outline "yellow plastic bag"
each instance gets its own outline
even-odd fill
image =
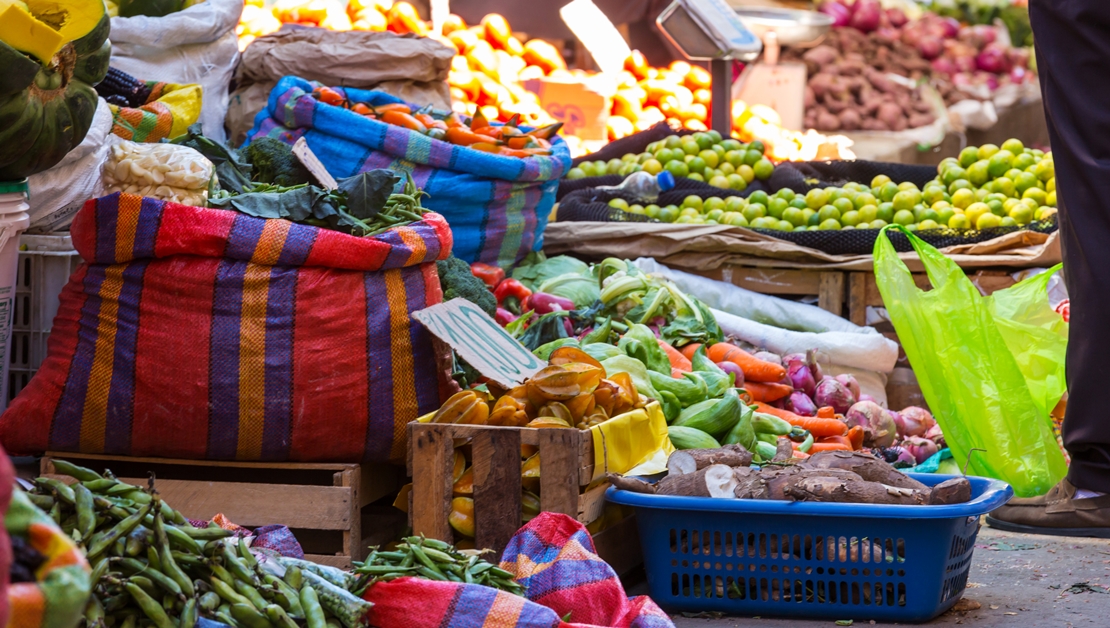
[[[113,115],[113,134],[131,141],[153,143],[176,137],[185,133],[188,127],[198,121],[202,104],[202,90],[200,85],[192,84],[184,85],[159,82],[146,82],[152,88],[147,103],[137,108],[109,105]]]

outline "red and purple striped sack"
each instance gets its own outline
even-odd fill
[[[87,202],[71,225],[73,244],[85,261],[62,290],[44,364],[0,419],[0,441],[10,451],[28,455],[48,450],[210,460],[376,462],[404,460],[406,423],[440,406],[442,385],[431,335],[409,315],[443,300],[434,261],[449,256],[453,236],[444,218],[430,211],[421,221],[367,239],[282,220],[265,220],[226,210],[193,207],[126,194],[115,194]]]
[[[674,628],[673,621],[647,596],[628,598],[617,575],[607,563],[597,556],[591,537],[584,526],[567,515],[543,512],[514,534],[502,555],[500,567],[514,574],[514,579],[526,588],[526,598],[480,585],[406,578],[375,584],[367,589],[362,597],[374,603],[370,616],[371,625],[398,628],[480,627],[485,628]]]

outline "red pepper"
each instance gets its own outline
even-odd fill
[[[500,282],[494,290],[494,294],[498,304],[503,303],[506,298],[512,297],[518,301],[523,301],[526,297],[531,296],[532,292],[519,281],[515,279],[509,278]]]
[[[474,262],[470,266],[473,275],[483,281],[491,290],[495,289],[498,285],[505,277],[505,271],[499,267],[479,262]]]

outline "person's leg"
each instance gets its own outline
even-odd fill
[[[1082,499],[1085,495],[1110,494],[1110,409],[1102,404],[1110,374],[1110,313],[1100,307],[1103,297],[1110,293],[1110,80],[1110,0],[1029,0],[1044,104],[1055,167],[1065,279],[1071,301],[1070,333],[1067,358],[1069,401],[1063,427],[1063,442],[1072,459],[1068,479],[1040,498],[1014,500],[987,518],[992,526],[1019,531],[1110,536],[1110,495]]]

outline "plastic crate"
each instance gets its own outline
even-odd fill
[[[60,292],[81,262],[81,258],[74,249],[69,235],[35,235],[23,234],[20,241],[11,337],[7,403],[11,401],[28,383],[45,358],[47,341],[53,320],[58,311]]]
[[[965,504],[929,507],[718,499],[651,495],[611,489],[606,493],[610,502],[635,507],[651,597],[667,611],[713,611],[744,615],[925,622],[944,612],[959,599],[967,583],[980,516],[1007,502],[1014,491],[1001,481],[972,477],[973,500]],[[954,476],[910,474],[929,486]]]

